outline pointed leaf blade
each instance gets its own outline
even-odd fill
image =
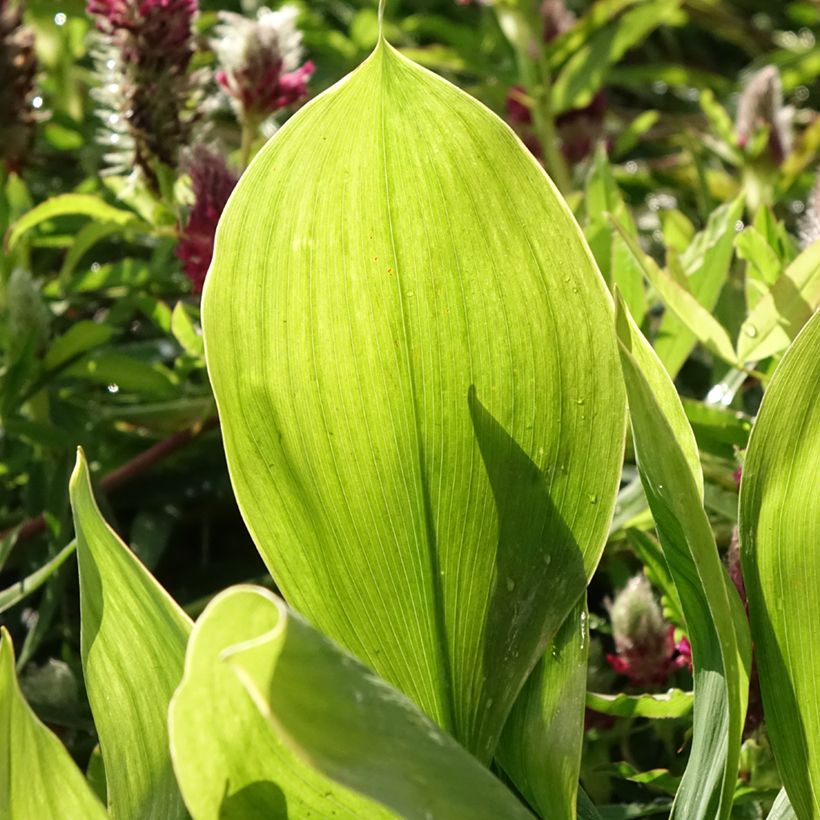
[[[279,610],[266,604],[259,606],[257,588],[235,587],[216,596],[196,622],[187,650],[184,677],[174,697],[169,712],[170,739],[175,772],[189,811],[198,820],[218,820],[223,817],[284,816],[287,812],[299,817],[384,818],[392,815],[380,806],[331,781],[302,760],[268,726],[234,672],[222,661],[222,654],[232,646],[252,640],[276,627]]]
[[[381,44],[365,65],[295,115],[257,157],[225,209],[204,296],[203,319],[208,365],[221,416],[231,476],[248,527],[283,593],[296,608],[409,696],[483,760],[489,761],[509,710],[528,673],[582,591],[602,548],[617,486],[625,422],[622,387],[617,376],[609,299],[576,224],[546,176],[505,125],[467,95]]]
[[[810,633],[820,614],[820,565],[817,548],[820,519],[817,490],[820,467],[820,404],[817,400],[817,386],[820,381],[820,313],[816,313],[781,360],[765,393],[750,439],[741,480],[739,527],[743,573],[747,591],[766,721],[778,766],[791,803],[799,817],[820,817],[820,764],[817,680],[820,673],[820,655]]]
[[[106,818],[106,812],[66,749],[54,734],[37,718],[24,699],[16,677],[14,654],[10,636],[4,627],[0,627],[0,816],[9,818],[60,817],[86,818],[96,820]]]
[[[737,348],[738,359],[743,362],[758,361],[785,350],[814,312],[820,305],[820,242],[815,242],[794,260],[754,307],[741,327]]]
[[[702,505],[703,483],[694,439],[681,404],[661,362],[632,321],[620,297],[616,303],[616,324],[620,345],[621,362],[629,399],[631,424],[640,474],[672,578],[676,585],[692,649],[694,685],[693,741],[689,761],[674,803],[672,817],[690,820],[728,817],[731,811],[746,704],[751,648],[743,608],[720,560],[708,519]]]
[[[168,742],[167,715],[169,701],[182,676],[185,647],[192,625],[188,618],[106,523],[94,500],[87,464],[81,450],[69,486],[76,533],[80,581],[81,627],[81,649],[84,677],[105,764],[109,805],[116,816],[185,818],[185,811],[172,768]]]

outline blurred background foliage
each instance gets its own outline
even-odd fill
[[[173,0],[137,14],[127,0],[0,0],[0,290],[0,619],[15,636],[23,685],[33,705],[85,766],[95,742],[80,674],[77,592],[66,484],[78,444],[88,452],[108,518],[175,598],[196,615],[211,594],[238,580],[265,582],[266,574],[233,502],[204,363],[198,305],[219,214],[243,166],[294,110],[355,67],[376,43],[378,24],[374,2],[316,0],[270,14],[253,0]],[[737,584],[736,528],[738,471],[753,416],[773,360],[766,357],[751,374],[732,366],[699,340],[705,337],[645,283],[641,263],[654,260],[737,340],[750,313],[804,247],[820,235],[820,195],[814,191],[819,136],[820,4],[806,0],[570,0],[470,2],[390,0],[384,32],[402,52],[461,86],[506,119],[547,169],[575,212],[606,279],[617,284],[678,385],[702,452],[708,512]],[[591,690],[602,693],[691,687],[684,624],[657,545],[628,444],[623,483],[605,559],[591,586]],[[608,817],[665,816],[691,734],[684,707],[666,721],[617,716],[599,701],[589,712],[583,783]],[[760,817],[779,785],[753,695],[735,816]],[[797,329],[814,306],[801,298],[786,317]]]

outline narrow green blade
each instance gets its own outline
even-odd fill
[[[80,450],[69,487],[76,531],[80,581],[81,649],[85,683],[100,742],[108,788],[108,802],[113,815],[130,818],[185,818],[185,810],[174,776],[168,742],[167,715],[169,701],[182,676],[186,642],[192,626],[188,618],[106,523],[95,503],[86,461]]]
[[[542,816],[551,820],[575,820],[584,731],[585,699],[589,642],[586,595],[573,609],[525,685],[505,727],[496,758],[520,791]]]
[[[785,789],[781,789],[773,805],[771,810],[767,816],[767,820],[799,820],[790,802],[788,795]]]
[[[687,820],[727,818],[731,812],[746,705],[751,648],[743,608],[720,559],[709,522],[702,504],[703,483],[694,437],[672,383],[659,359],[640,333],[618,295],[616,306],[616,324],[620,345],[621,362],[628,395],[634,443],[640,474],[669,570],[676,585],[692,649],[694,680],[693,738],[689,761],[674,803],[672,817]]]
[[[107,817],[102,805],[60,741],[35,715],[23,698],[16,676],[14,653],[10,636],[4,627],[0,627],[0,817],[18,820],[50,817],[74,820],[94,820]]]
[[[232,482],[246,522],[279,587],[292,605],[411,698],[482,760],[489,762],[508,714],[527,676],[582,592],[602,549],[618,483],[626,418],[607,292],[574,220],[545,174],[505,124],[466,94],[411,62],[383,42],[361,67],[295,115],[257,156],[228,204],[217,234],[215,256],[204,294],[203,319],[208,367],[219,407]]]
[[[747,591],[766,721],[778,766],[793,808],[800,818],[820,818],[820,694],[820,651],[812,637],[820,616],[820,491],[820,404],[817,393],[820,382],[820,313],[816,313],[784,356],[773,375],[752,430],[741,482],[739,527],[743,573]]]
[[[281,600],[262,588],[233,588],[209,606],[216,620],[233,606],[232,598],[240,598],[244,618],[265,609],[273,625],[255,638],[222,651],[221,657],[245,685],[259,711],[258,720],[266,719],[271,730],[310,765],[332,779],[381,802],[407,820],[441,817],[450,820],[524,820],[532,817],[507,788],[411,702],[287,608]]]

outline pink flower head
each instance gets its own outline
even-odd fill
[[[97,29],[109,35],[117,31],[126,32],[138,40],[143,47],[134,52],[135,57],[154,55],[166,63],[175,58],[183,61],[186,66],[192,52],[191,37],[191,26],[197,11],[197,0],[88,0],[87,12],[96,18]]]
[[[220,12],[220,24],[213,46],[220,64],[216,79],[229,96],[241,119],[260,120],[303,99],[307,93],[307,83],[314,71],[314,64],[309,61],[300,65],[302,57],[301,34],[296,27],[297,10],[287,6],[275,12],[262,8],[254,20],[229,12]]]
[[[675,670],[691,664],[691,651],[688,640],[684,637],[676,643],[674,636],[674,627],[666,622],[645,576],[641,574],[633,577],[609,607],[616,652],[607,655],[607,661],[613,670],[628,677],[632,684],[639,687],[656,686],[664,684]]]
[[[184,226],[181,230],[176,254],[182,262],[183,269],[192,283],[194,292],[201,292],[213,254],[215,233],[218,221],[237,180],[236,176],[229,170],[223,158],[199,144],[192,151],[188,166],[194,198],[194,202]]]

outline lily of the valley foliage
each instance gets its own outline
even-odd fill
[[[809,103],[820,67],[810,4],[786,3],[795,32],[724,5],[681,0],[450,4],[438,15],[352,5],[214,10],[193,0],[89,0],[84,11],[0,0],[0,220],[4,234],[0,468],[0,572],[17,576],[0,598],[0,816],[20,820],[48,818],[528,818],[820,818],[820,660],[810,628],[820,617],[820,184],[813,187],[820,123]],[[635,58],[718,23],[731,49],[756,48],[738,98],[716,70]],[[201,553],[174,552],[186,505],[196,504]],[[64,153],[78,157],[63,192],[49,197],[42,181]],[[234,499],[266,571],[254,564],[237,515],[210,523]],[[635,112],[648,88],[659,97],[674,88],[684,111],[667,102]],[[106,522],[126,518],[129,547]],[[137,502],[113,503],[126,483]]]

